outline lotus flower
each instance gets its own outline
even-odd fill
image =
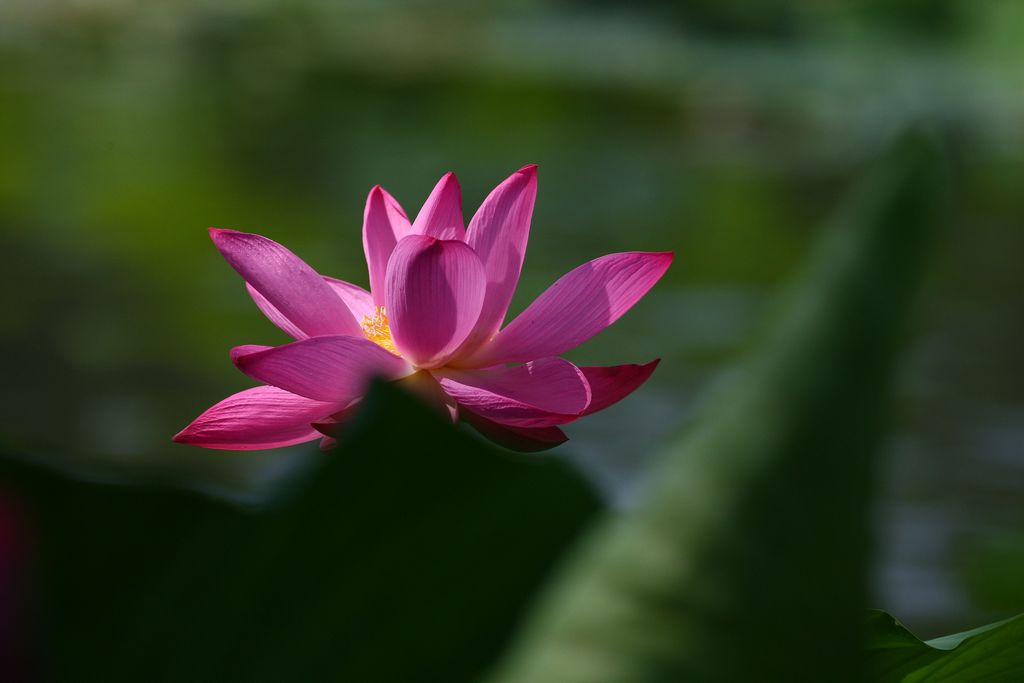
[[[255,303],[272,322],[297,341],[276,347],[249,345],[233,348],[230,357],[241,371],[264,384],[238,393],[214,405],[174,437],[175,441],[216,449],[250,450],[288,446],[323,437],[322,447],[330,447],[375,377],[402,383],[456,421],[461,417],[489,439],[517,450],[540,451],[567,441],[559,426],[603,409],[625,397],[646,381],[658,363],[583,368],[559,357],[614,323],[658,281],[672,261],[672,253],[625,252],[597,258],[564,275],[506,326],[502,326],[521,271],[536,194],[536,166],[527,165],[492,190],[465,228],[458,181],[452,172],[442,177],[411,224],[398,202],[378,185],[370,191],[364,213],[363,240],[371,290],[320,275],[286,248],[262,236],[211,227],[211,239],[231,266],[242,276]]]

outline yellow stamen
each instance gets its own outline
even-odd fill
[[[375,314],[372,316],[365,316],[360,324],[367,339],[387,350],[396,354],[398,353],[391,335],[390,329],[386,312],[384,307],[380,306],[375,308]]]

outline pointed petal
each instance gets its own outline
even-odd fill
[[[282,447],[310,441],[321,435],[310,425],[337,410],[337,405],[313,400],[295,395],[275,387],[259,386],[235,394],[221,401],[207,410],[172,439],[177,442],[215,449],[238,450],[252,450]]]
[[[237,363],[237,361],[240,357],[267,350],[273,348],[273,347],[262,345],[241,345],[232,348],[230,351],[230,357],[233,363]]]
[[[425,202],[412,225],[410,234],[428,235],[439,239],[464,241],[465,237],[464,220],[461,205],[461,188],[454,173],[449,172],[441,178]]]
[[[538,452],[548,450],[565,442],[569,439],[562,430],[555,426],[536,428],[517,427],[508,425],[503,425],[480,416],[463,407],[460,411],[461,417],[487,439],[503,447],[520,452]]]
[[[313,269],[283,246],[262,236],[230,230],[211,228],[210,233],[212,240],[230,265],[289,322],[308,336],[335,334],[361,334],[359,325],[343,302]]]
[[[457,370],[445,368],[433,373],[445,391],[461,405],[486,418],[502,424],[526,427],[543,427],[567,423],[577,419],[590,404],[590,389],[582,372],[574,364],[559,358],[548,358],[509,368],[501,367],[478,370]]]
[[[397,347],[409,361],[420,367],[435,367],[444,364],[464,341],[477,321],[483,301],[485,277],[482,264],[471,248],[461,241],[445,241],[422,235],[409,235],[398,243],[389,263],[386,281],[386,306],[392,337]]]
[[[577,268],[561,278],[542,294],[521,314],[495,336],[493,340],[470,358],[459,359],[459,365],[467,367],[484,367],[500,363],[525,361],[535,358],[559,355],[577,346],[612,324],[639,300],[660,278],[672,262],[672,253],[627,252],[604,256]]]
[[[495,188],[485,200],[470,222],[466,240],[481,259],[487,276],[487,290],[480,319],[464,349],[468,351],[491,338],[501,326],[518,282],[526,249],[537,189],[536,166],[530,165],[519,170]]]
[[[347,307],[351,314],[357,322],[361,322],[365,316],[373,316],[375,312],[374,305],[370,293],[356,285],[326,276],[321,276]],[[287,318],[251,285],[246,283],[247,290],[256,305],[266,317],[284,332],[295,339],[304,339],[311,335],[306,334]]]
[[[317,400],[339,404],[353,400],[363,393],[369,380],[377,376],[395,380],[412,370],[404,360],[362,337],[338,336],[313,337],[263,351],[238,357],[235,363],[243,372],[258,380],[296,394]]]
[[[321,440],[319,445],[319,449],[323,452],[327,452],[337,447],[338,443],[336,439],[332,437],[324,436]]]
[[[623,399],[642,385],[651,375],[661,360],[656,359],[643,365],[631,364],[602,367],[589,366],[580,368],[584,375],[590,387],[592,396],[590,404],[584,412],[585,416],[604,409]]]
[[[363,246],[369,272],[370,284],[374,306],[384,306],[384,282],[388,260],[397,242],[410,231],[410,223],[403,209],[395,199],[378,185],[370,191],[364,212],[363,237]]]

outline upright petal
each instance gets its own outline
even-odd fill
[[[604,256],[577,268],[561,278],[535,300],[530,306],[476,353],[467,359],[459,358],[459,365],[467,367],[485,367],[501,363],[526,361],[535,358],[559,355],[577,346],[612,324],[641,298],[660,278],[670,265],[673,257],[671,253],[626,252]]]
[[[417,366],[428,368],[443,365],[466,339],[478,319],[484,297],[485,279],[483,267],[473,250],[463,242],[439,240],[425,235],[409,235],[398,243],[389,263],[386,281],[386,307],[392,338],[404,357]]]
[[[555,426],[535,428],[517,427],[498,423],[478,415],[463,407],[460,411],[461,418],[471,425],[482,435],[492,442],[509,449],[522,452],[538,452],[548,450],[565,442],[569,439],[562,430]]]
[[[449,172],[441,178],[425,202],[412,225],[410,233],[431,236],[438,239],[463,241],[465,237],[464,221],[461,204],[461,188],[454,173]]]
[[[660,358],[642,365],[631,364],[601,367],[580,367],[590,387],[592,396],[590,404],[583,414],[588,415],[604,409],[623,399],[642,385],[651,375],[659,363]]]
[[[370,293],[356,285],[322,275],[324,280],[347,307],[357,322],[361,322],[365,316],[373,316],[375,312],[372,298]],[[246,283],[247,290],[254,302],[267,318],[288,335],[296,339],[304,339],[311,335],[306,334],[276,308],[261,294],[251,285]]]
[[[529,165],[519,170],[495,188],[484,201],[470,222],[466,240],[481,259],[487,276],[487,289],[480,320],[463,350],[469,351],[491,338],[501,326],[518,282],[526,249],[537,189],[536,165]]]
[[[501,367],[478,370],[459,370],[444,368],[433,372],[443,389],[461,405],[483,417],[502,424],[525,427],[545,427],[574,421],[588,407],[591,398],[590,390],[583,373],[574,364],[559,358],[546,358],[515,367]]]
[[[409,365],[401,358],[362,337],[340,336],[320,336],[294,342],[286,345],[235,357],[234,362],[243,372],[258,380],[304,397],[336,404],[348,402],[362,395],[368,381],[374,377],[395,379],[411,372]]]
[[[378,185],[371,190],[368,196],[364,213],[363,236],[363,245],[368,268],[373,302],[375,306],[384,306],[384,282],[388,260],[398,241],[410,232],[410,223],[403,209],[395,199]]]
[[[262,236],[229,230],[210,228],[212,240],[230,265],[287,320],[298,330],[309,336],[336,334],[361,334],[361,328],[347,307],[324,280],[309,266],[283,246]]]
[[[308,399],[271,386],[259,386],[235,394],[221,401],[207,410],[173,438],[176,442],[216,449],[239,450],[267,449],[292,445],[316,439],[321,435],[310,425],[337,411],[338,405]]]

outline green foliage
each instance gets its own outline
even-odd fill
[[[1024,677],[1024,615],[991,624],[968,631],[922,642],[888,613],[872,609],[867,618],[866,662],[867,674],[866,679],[874,683],[911,683],[925,681],[932,683],[976,681],[991,683],[1016,683]]]
[[[527,599],[565,547],[600,506],[589,487],[557,462],[509,455],[436,421],[433,415],[391,387],[381,386],[369,396],[367,410],[340,451],[322,455],[324,462],[305,485],[263,511],[245,510],[188,492],[82,483],[8,462],[0,463],[0,490],[14,489],[35,561],[30,575],[42,603],[41,628],[30,638],[42,666],[57,681],[281,682],[286,681],[473,681],[495,655],[519,617]]]
[[[516,653],[494,679],[503,683],[633,683],[683,681],[861,681],[860,612],[866,599],[864,573],[867,550],[867,510],[885,391],[909,301],[942,211],[947,186],[943,158],[927,140],[915,136],[896,151],[842,211],[804,277],[794,289],[781,320],[743,371],[711,402],[695,430],[669,449],[654,478],[656,485],[645,503],[624,518],[610,521],[592,537],[547,598]]]

